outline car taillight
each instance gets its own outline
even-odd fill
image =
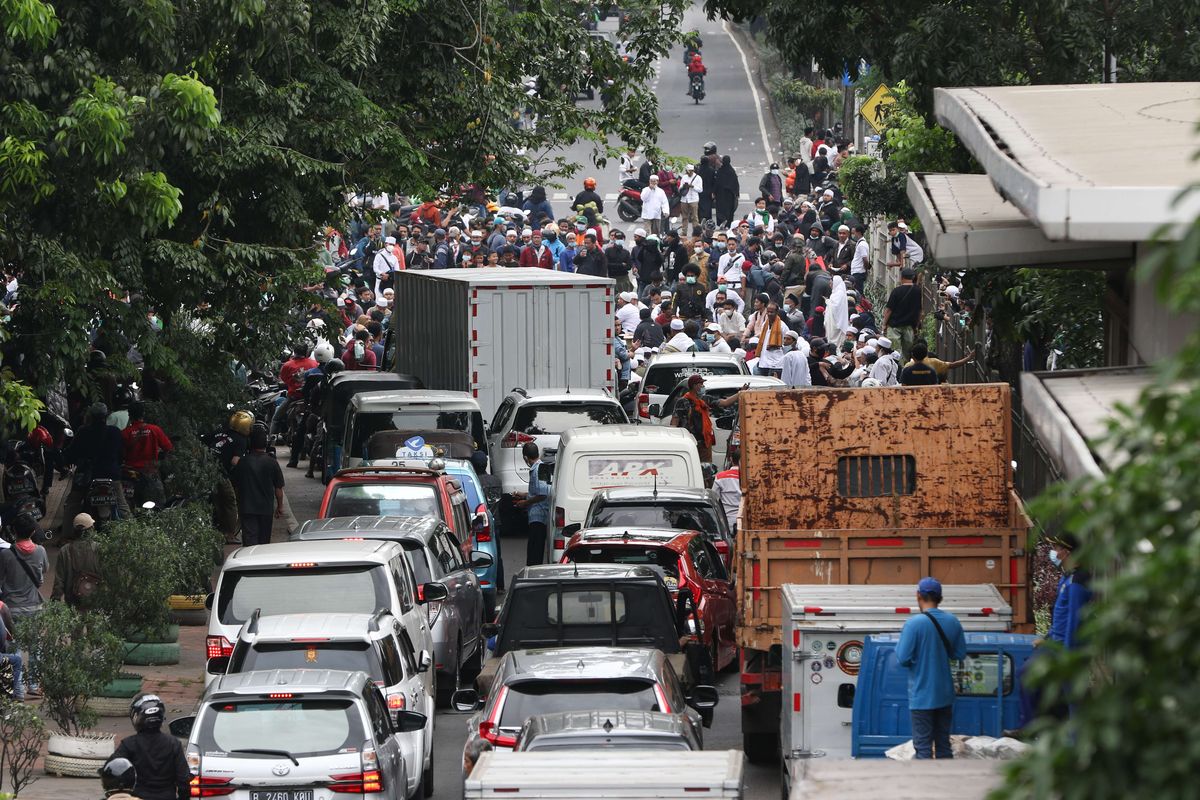
[[[714,542],[714,546],[718,553],[727,561],[730,553],[729,543],[723,539],[719,539]]]
[[[190,785],[190,797],[195,798],[216,797],[227,796],[234,793],[235,789],[231,784],[232,777],[221,777],[198,775],[191,778]]]
[[[516,743],[516,737],[512,735],[502,734],[494,722],[488,721],[480,722],[479,730],[480,736],[495,746],[502,747],[515,747]]]
[[[520,447],[527,443],[535,441],[535,437],[515,431],[512,431],[501,439],[501,448],[513,448]]]
[[[556,527],[561,528],[565,526],[565,510],[561,507],[555,507],[554,514],[554,523]]]
[[[188,744],[186,751],[186,760],[190,774],[194,777],[200,773],[201,759],[199,747],[195,744]]]
[[[208,636],[206,639],[206,658],[211,659],[226,657],[231,657],[233,650],[233,646],[224,636]]]
[[[642,393],[638,397],[637,409],[639,418],[648,419],[650,418],[648,409],[649,407],[649,394]]]
[[[332,782],[328,787],[330,791],[336,793],[355,794],[376,793],[384,790],[384,782],[382,774],[378,768],[378,757],[373,743],[368,740],[363,743],[360,758],[360,772],[329,776]]]
[[[553,550],[561,550],[565,549],[565,540],[560,538],[555,538],[553,541]]]
[[[665,693],[659,684],[655,684],[654,689],[660,705],[660,710],[665,713],[672,713],[672,709]]]
[[[404,710],[406,707],[406,699],[402,693],[393,693],[387,695],[387,703],[389,710]]]
[[[439,614],[442,607],[442,601],[432,600],[425,604],[427,609],[428,621],[429,626],[432,628]]]
[[[480,504],[475,511],[477,515],[482,514],[485,521],[483,525],[475,531],[475,542],[489,542],[493,539],[490,524],[490,518],[488,515],[488,508],[486,504]]]

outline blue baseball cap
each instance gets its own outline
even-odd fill
[[[918,593],[942,596],[942,584],[936,579],[932,577],[925,577],[920,580],[917,586]]]

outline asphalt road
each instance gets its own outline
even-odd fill
[[[757,70],[751,52],[738,44],[721,21],[709,21],[695,5],[685,13],[684,30],[697,30],[703,42],[702,55],[707,69],[705,98],[697,105],[688,94],[688,80],[680,47],[659,63],[652,84],[659,100],[660,135],[656,144],[670,155],[700,159],[705,141],[714,141],[722,155],[729,155],[739,178],[742,195],[738,213],[746,213],[751,207],[750,198],[757,195],[757,185],[771,161],[780,159],[778,134],[774,129],[763,89],[751,81]],[[571,161],[581,165],[577,178],[566,182],[563,189],[547,189],[554,212],[560,216],[582,186],[584,176],[597,178],[597,190],[605,200],[605,213],[612,225],[630,230],[634,225],[620,221],[615,212],[615,203],[620,187],[618,162],[614,158],[601,169],[592,162],[592,144],[584,140],[560,152]],[[601,30],[616,30],[616,16],[600,23]],[[600,101],[579,99],[580,104],[598,107]],[[764,148],[764,135],[772,143]],[[611,145],[621,146],[615,139]]]

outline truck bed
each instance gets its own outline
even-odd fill
[[[812,759],[792,761],[792,786],[789,796],[793,800],[923,800],[984,800],[989,791],[1000,786],[1003,761],[968,759],[926,761]]]

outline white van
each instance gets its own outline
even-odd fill
[[[550,496],[551,517],[548,531],[545,557],[548,563],[556,563],[560,560],[567,540],[583,526],[593,495],[599,490],[618,487],[681,487],[704,488],[703,472],[694,437],[682,428],[662,428],[630,424],[571,429],[562,433],[559,448],[555,454]]]
[[[343,438],[343,468],[360,466],[367,459],[366,450],[371,435],[377,432],[394,430],[409,431],[454,430],[470,434],[477,450],[487,451],[486,433],[479,403],[466,392],[430,390],[397,390],[359,393],[353,397],[347,407]]]
[[[384,608],[400,622],[416,654],[427,652],[432,661],[433,647],[426,603],[445,600],[449,593],[442,584],[428,583],[418,587],[409,561],[401,544],[389,541],[332,541],[291,542],[243,547],[230,554],[222,566],[215,592],[206,600],[210,613],[206,642],[206,685],[225,674],[242,626],[254,616],[311,613],[372,614]]]

